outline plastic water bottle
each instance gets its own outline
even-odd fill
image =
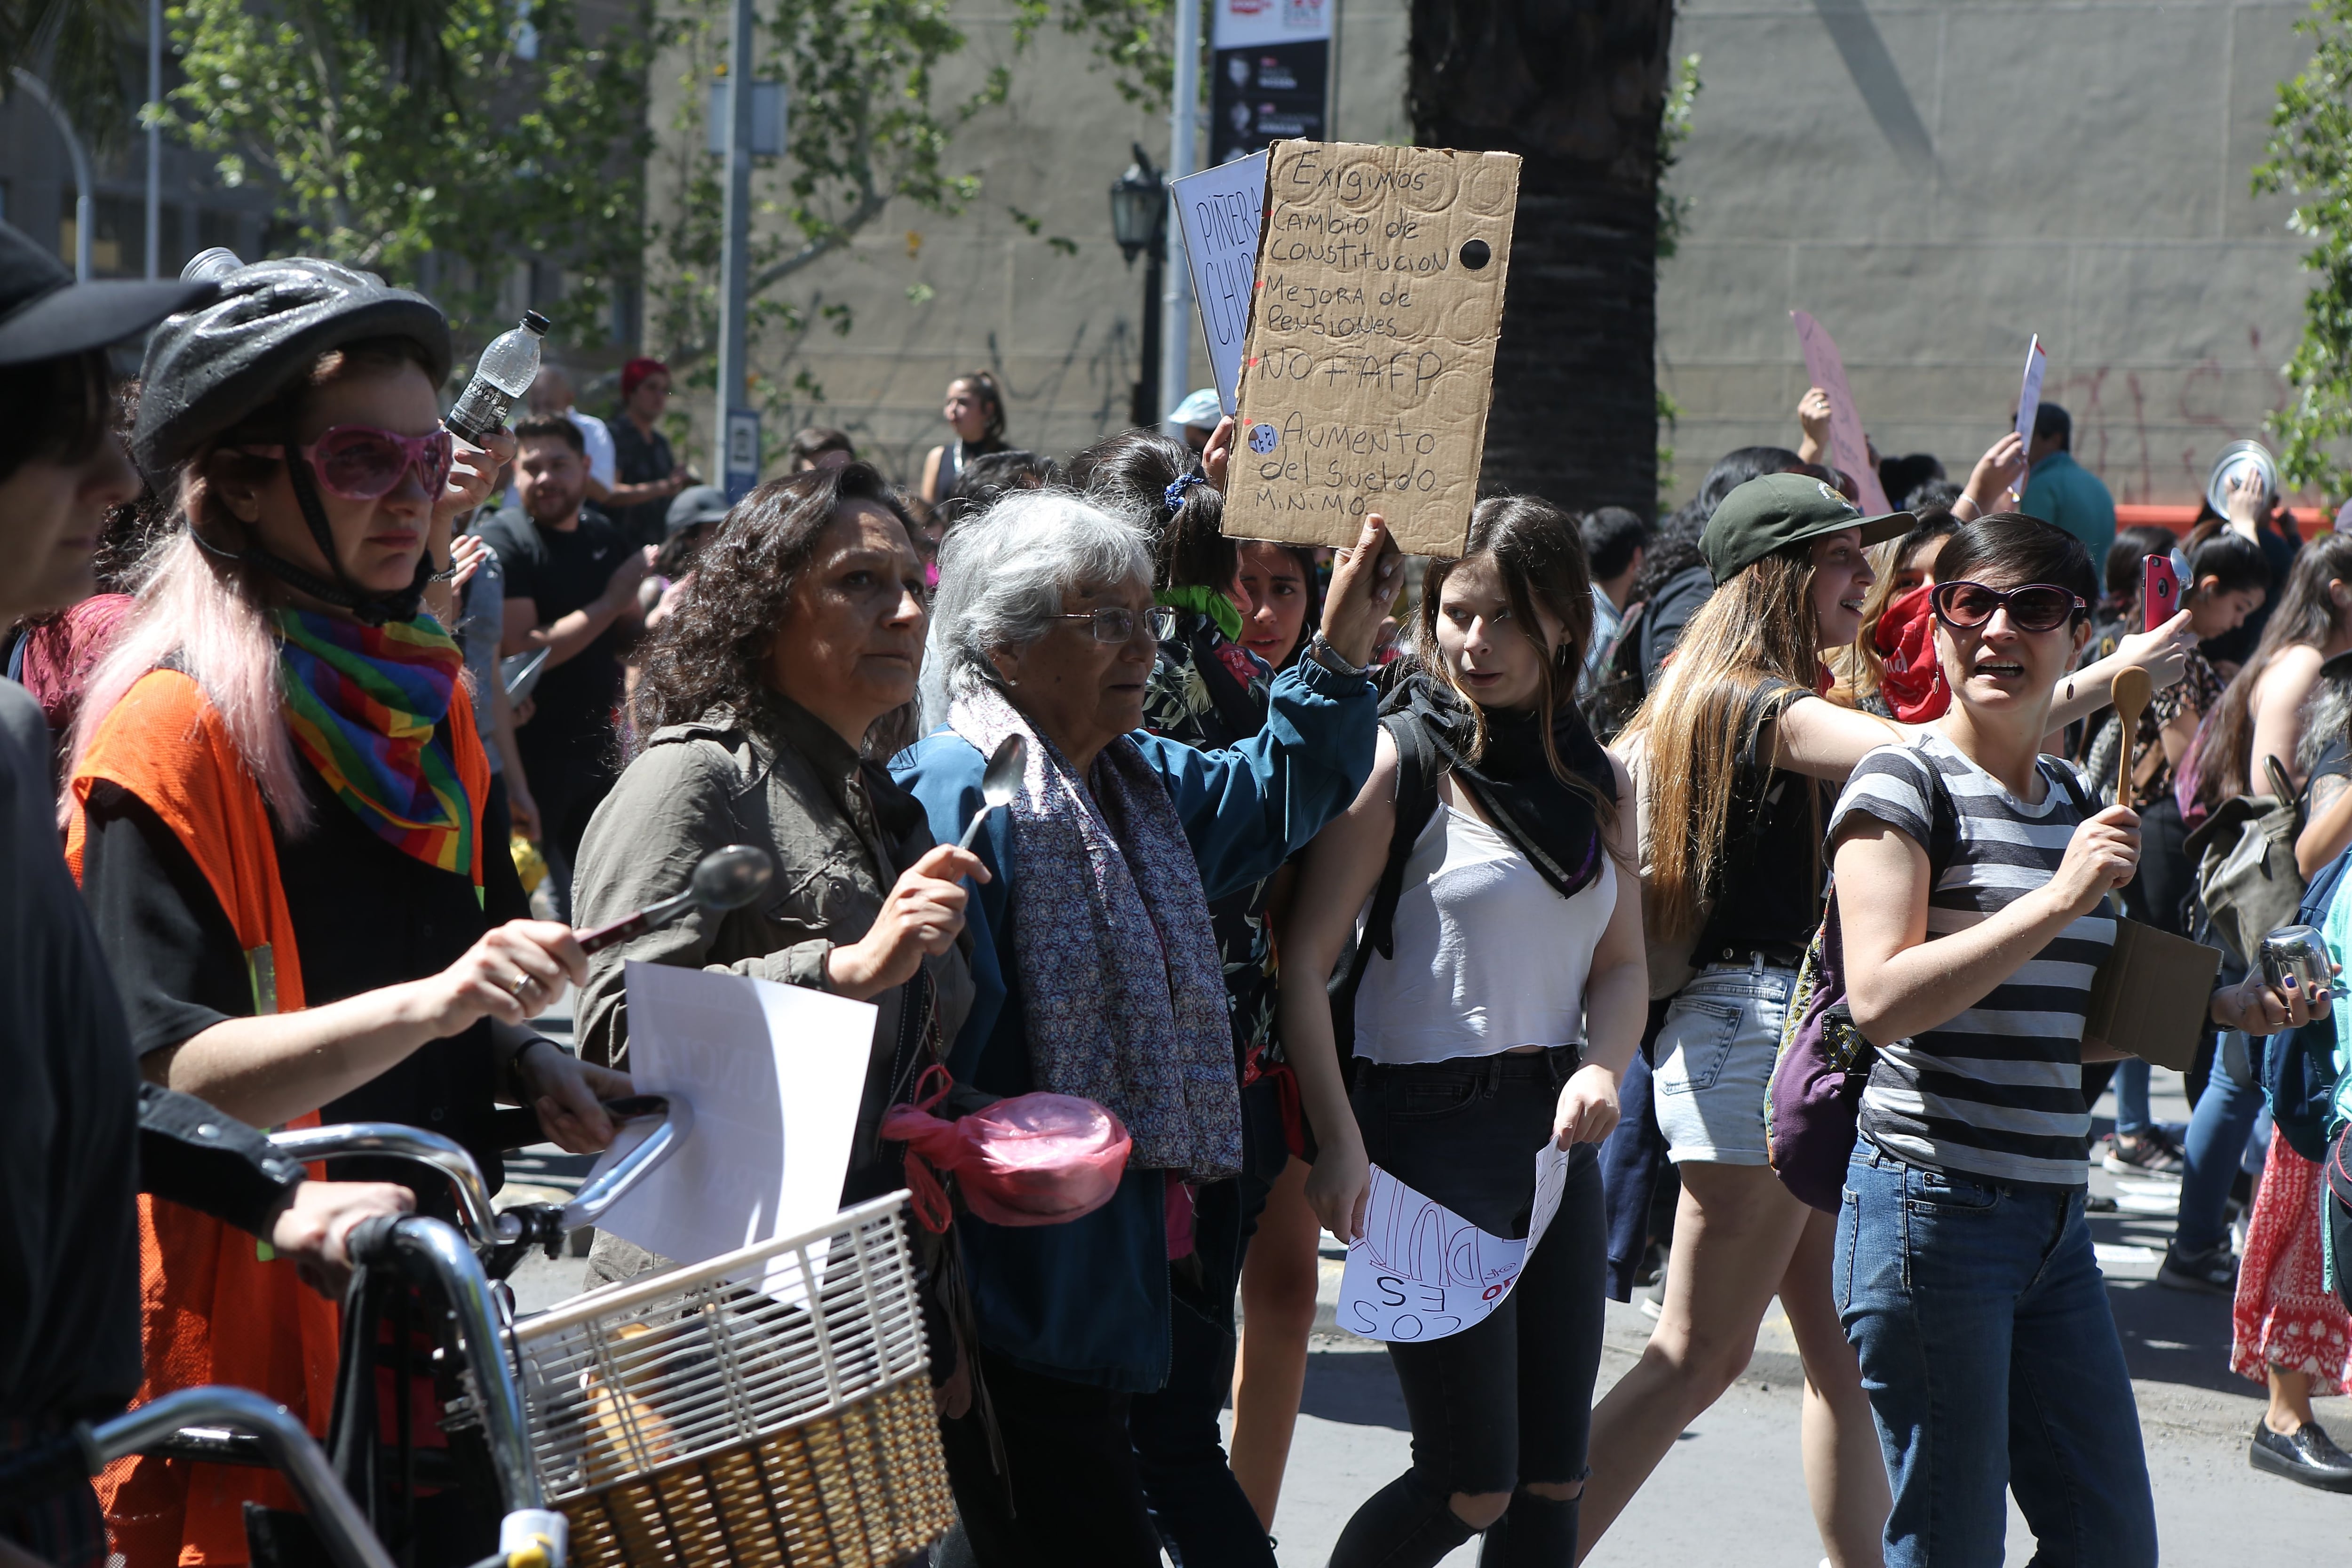
[[[494,340],[480,354],[471,379],[444,423],[451,431],[478,447],[491,433],[502,427],[512,406],[527,391],[537,374],[541,358],[541,341],[551,326],[549,319],[535,311],[526,311],[520,325]]]
[[[215,247],[203,251],[186,263],[181,275],[181,280],[194,282],[219,282],[245,265],[233,250],[224,247]]]

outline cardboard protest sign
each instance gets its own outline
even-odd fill
[[[1172,182],[1173,195],[1184,248],[1221,408],[1228,416],[1234,414],[1265,197],[1267,154],[1262,152]]]
[[[2031,342],[2017,408],[2015,430],[2030,449],[2033,437],[2047,356],[2035,333]]]
[[[1367,512],[1379,511],[1405,552],[1453,557],[1464,549],[1479,476],[1516,208],[1520,159],[1510,154],[1283,140],[1270,151],[1267,204],[1238,397],[1240,432],[1229,474],[1223,530],[1232,537],[1352,545]]]
[[[1790,311],[1811,384],[1825,391],[1831,405],[1832,460],[1839,469],[1855,479],[1860,494],[1859,503],[1866,513],[1877,515],[1892,511],[1874,465],[1869,461],[1867,444],[1847,381],[1841,355],[1827,331],[1805,311]]]
[[[1362,1234],[1350,1245],[1335,1315],[1341,1327],[1373,1340],[1414,1342],[1447,1337],[1481,1322],[1503,1302],[1557,1211],[1565,1185],[1568,1153],[1549,1142],[1535,1155],[1536,1186],[1528,1235],[1524,1240],[1495,1237],[1374,1165]]]

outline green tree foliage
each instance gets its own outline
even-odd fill
[[[583,37],[570,0],[537,0],[521,19],[512,0],[180,0],[167,14],[186,83],[167,96],[169,132],[215,156],[225,183],[267,182],[295,247],[429,287],[466,336],[491,335],[499,287],[519,259],[538,255],[563,268],[568,288],[552,310],[562,338],[596,336],[614,289],[640,269],[642,188],[636,166],[652,146],[645,123],[645,74],[652,46],[650,12],[643,11],[592,44]]]
[[[125,94],[121,40],[144,35],[145,9],[142,0],[0,0],[0,100],[16,90],[13,71],[20,68],[43,80],[88,147],[101,153],[121,148],[134,129],[136,107]]]
[[[2284,371],[2295,392],[2288,406],[2272,415],[2268,426],[2283,445],[2279,466],[2286,482],[2337,497],[2352,491],[2352,466],[2346,463],[2346,438],[2352,436],[2352,0],[2318,0],[2296,28],[2314,41],[2314,57],[2303,73],[2281,84],[2272,121],[2267,159],[2252,172],[2255,194],[2291,193],[2295,201],[2287,226],[2315,242],[2304,263],[2316,277],[2305,301],[2303,334]]]

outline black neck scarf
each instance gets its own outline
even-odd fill
[[[1415,673],[1401,685],[1388,703],[1389,710],[1409,712],[1494,826],[1509,837],[1549,884],[1564,897],[1572,897],[1597,879],[1607,848],[1595,798],[1617,803],[1612,763],[1573,703],[1562,704],[1551,716],[1552,742],[1563,766],[1592,792],[1571,785],[1554,773],[1545,754],[1537,714],[1486,710],[1486,743],[1475,765],[1465,761],[1475,728],[1463,699],[1426,673]]]

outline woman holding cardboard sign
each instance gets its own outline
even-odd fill
[[[1536,1152],[1550,1142],[1572,1151],[1559,1208],[1492,1315],[1449,1337],[1389,1346],[1413,1423],[1413,1467],[1359,1508],[1332,1554],[1334,1568],[1425,1568],[1480,1531],[1487,1564],[1560,1564],[1574,1561],[1592,1388],[1600,1357],[1605,1252],[1596,1147],[1618,1121],[1617,1083],[1642,1032],[1646,994],[1627,777],[1593,739],[1572,699],[1592,616],[1589,573],[1574,520],[1535,498],[1496,498],[1477,505],[1462,560],[1430,564],[1419,608],[1419,666],[1392,701],[1371,777],[1345,816],[1316,839],[1281,925],[1281,1027],[1320,1147],[1306,1192],[1327,1229],[1351,1241],[1363,1227],[1371,1163],[1495,1236],[1530,1235]],[[1375,900],[1340,1019],[1326,986],[1368,898]],[[1343,1081],[1334,1023],[1352,1024],[1354,1086]]]
[[[2140,858],[2139,818],[2126,806],[2095,810],[2087,784],[2072,765],[2037,754],[2050,727],[2051,694],[2084,641],[2097,584],[2081,543],[2038,521],[2003,512],[1969,524],[1945,548],[1935,593],[1936,646],[1954,706],[1908,744],[1881,747],[1860,763],[1830,823],[1847,998],[1856,1029],[1875,1047],[1837,1231],[1832,1282],[1842,1324],[1857,1352],[1893,1491],[1885,1557],[1893,1565],[2000,1560],[2007,1490],[2041,1540],[2069,1542],[2074,1561],[2139,1566],[2158,1560],[2153,1505],[2127,1372],[2083,1215],[2089,1121],[2079,1087],[2092,979],[2116,938],[2107,895],[2130,881]],[[2212,994],[2213,1021],[2262,1033],[2326,1009],[2325,1000],[2269,992],[2255,978]],[[2011,1421],[2012,1400],[2030,1400],[2033,1418]]]

